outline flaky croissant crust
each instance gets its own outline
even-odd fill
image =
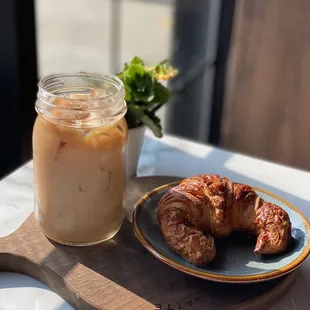
[[[178,185],[168,190],[159,202],[157,215],[162,234],[170,247],[188,261],[194,264],[202,266],[206,265],[213,260],[216,254],[214,239],[228,236],[233,231],[245,231],[258,236],[254,254],[274,254],[282,252],[286,249],[291,235],[291,224],[288,214],[280,207],[264,200],[256,194],[253,188],[247,185],[233,182],[214,174],[212,175],[198,175],[185,179]]]

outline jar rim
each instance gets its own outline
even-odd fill
[[[53,79],[70,78],[82,77],[89,78],[98,79],[103,81],[107,81],[111,84],[117,89],[117,93],[108,94],[94,98],[84,99],[77,98],[75,99],[69,99],[76,102],[80,101],[103,100],[113,97],[118,97],[125,96],[125,92],[124,85],[121,79],[116,76],[112,75],[89,72],[65,73],[58,72],[60,73],[54,73],[46,75],[41,78],[38,83],[39,93],[44,93],[44,95],[49,97],[56,98],[62,97],[61,96],[53,93],[46,89],[48,87],[47,83]],[[61,82],[59,80],[59,85]]]

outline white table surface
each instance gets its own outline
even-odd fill
[[[166,135],[163,139],[154,139],[151,133],[147,131],[137,172],[137,176],[158,175],[185,177],[200,173],[217,173],[237,182],[242,182],[268,190],[282,197],[295,205],[310,219],[310,173],[295,169],[233,153]],[[0,273],[0,310],[64,310],[73,309],[64,300],[41,283],[29,277],[23,275],[10,273]],[[16,230],[33,210],[32,162],[29,162],[5,178],[0,183],[0,236],[5,236]],[[295,285],[270,309],[275,310],[302,310],[310,309],[310,260],[309,257],[300,268]]]

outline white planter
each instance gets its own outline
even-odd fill
[[[137,168],[140,154],[143,142],[145,132],[146,128],[145,126],[140,126],[135,128],[129,129],[128,134],[127,155],[127,177],[129,178],[135,175],[136,173]]]

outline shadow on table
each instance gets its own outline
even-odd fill
[[[108,279],[121,286],[134,294],[155,305],[162,305],[162,309],[169,309],[168,304],[173,309],[232,309],[232,305],[243,305],[271,290],[280,284],[285,280],[285,277],[263,283],[258,283],[249,285],[239,284],[229,284],[217,283],[192,277],[176,270],[164,264],[153,257],[142,247],[133,233],[132,224],[126,219],[119,233],[112,239],[102,244],[86,248],[73,248],[64,246],[54,243],[55,249],[45,261],[61,264],[62,261],[70,262],[62,266],[62,277],[64,277],[72,271],[76,264],[81,264],[104,277],[100,279]],[[98,279],[95,287],[105,287],[103,280]],[[282,293],[286,290],[281,288],[278,293]],[[253,271],[256,269],[249,267]]]

